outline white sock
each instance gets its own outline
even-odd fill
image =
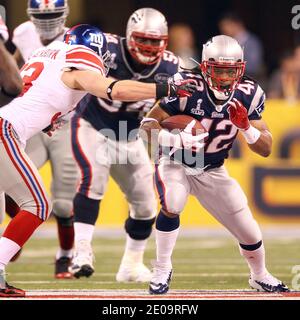
[[[137,240],[133,239],[128,235],[127,234],[126,240],[126,244],[124,254],[122,259],[121,264],[126,265],[134,263],[134,264],[139,263],[143,263],[143,257],[145,249],[147,243],[147,239],[143,240]]]
[[[74,223],[75,243],[75,244],[82,240],[85,240],[89,242],[90,244],[92,241],[93,235],[95,227],[94,225],[84,223],[76,222]]]
[[[59,248],[56,254],[56,258],[57,260],[62,257],[65,257],[72,258],[73,254],[73,249],[67,250],[65,250],[61,248]]]
[[[3,270],[4,270],[5,267],[9,262],[14,255],[19,251],[21,247],[15,242],[7,238],[3,237],[1,237],[0,240],[0,269]]]
[[[257,280],[259,280],[264,277],[267,272],[267,270],[265,264],[265,251],[263,243],[258,249],[251,251],[243,249],[239,246],[241,255],[245,258],[247,262],[250,269],[251,275]]]
[[[176,228],[178,229],[168,232],[160,231],[156,229],[156,247],[157,263],[166,265],[170,267],[172,266],[171,258],[173,250],[175,246],[177,238],[179,231],[180,228]]]

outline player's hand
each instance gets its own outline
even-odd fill
[[[193,127],[195,126],[196,120],[192,120],[185,128],[184,130],[179,133],[180,140],[172,149],[168,155],[172,155],[176,150],[181,149],[190,149],[193,151],[198,152],[205,146],[204,139],[205,138],[209,135],[208,132],[203,133],[198,135],[193,135],[192,132]]]
[[[197,83],[196,81],[192,79],[187,79],[189,80],[178,80],[169,84],[170,88],[170,92],[169,97],[190,97],[197,89]]]
[[[249,122],[247,109],[244,107],[242,103],[235,98],[233,98],[233,101],[228,101],[229,107],[227,108],[228,114],[229,112],[229,117],[232,123],[238,128],[242,130],[248,130],[250,126],[250,122]]]

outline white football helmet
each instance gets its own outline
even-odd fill
[[[143,64],[154,64],[160,59],[167,46],[168,36],[168,27],[166,19],[162,13],[157,10],[150,8],[142,8],[135,11],[130,17],[127,24],[126,39],[127,46],[131,55],[139,62]]]
[[[29,0],[28,2],[27,13],[29,17],[34,24],[41,38],[47,40],[51,40],[58,36],[62,32],[64,28],[66,19],[69,13],[69,8],[67,0]]]
[[[218,35],[207,41],[203,46],[201,68],[202,73],[208,85],[213,92],[216,98],[220,100],[227,100],[232,92],[235,90],[245,72],[245,64],[243,50],[239,43],[234,38],[224,35]]]

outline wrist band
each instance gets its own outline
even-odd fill
[[[156,84],[156,98],[157,100],[167,96],[169,96],[170,91],[170,87],[169,84]]]
[[[257,129],[251,125],[250,126],[247,130],[243,131],[241,131],[244,137],[248,144],[252,144],[256,143],[259,138],[260,138],[261,132]]]
[[[157,123],[158,123],[158,120],[154,118],[144,117],[141,122],[140,124],[142,125],[143,124],[147,122],[152,122],[153,121]]]
[[[116,80],[112,82],[108,87],[106,91],[106,93],[110,100],[113,100],[111,94],[112,94],[112,90],[114,86],[119,80]]]

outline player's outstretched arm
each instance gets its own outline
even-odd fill
[[[127,101],[138,101],[146,99],[154,98],[158,99],[167,96],[175,97],[176,96],[190,96],[197,88],[191,83],[184,82],[177,84],[165,84],[145,83],[136,81],[128,80],[115,81],[114,79],[105,77],[94,71],[89,71],[73,70],[63,72],[61,79],[69,88],[85,91],[91,94],[98,97],[114,100]]]
[[[0,86],[2,89],[2,93],[8,96],[14,97],[21,93],[23,84],[19,72],[17,65],[14,59],[7,50],[2,40],[0,38]]]

